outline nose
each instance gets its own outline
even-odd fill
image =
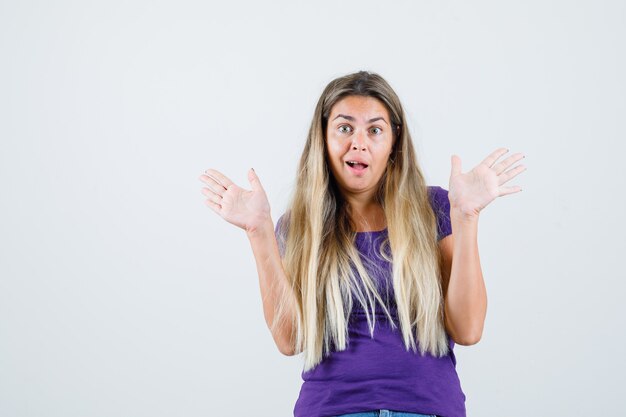
[[[355,134],[352,141],[352,149],[355,150],[365,151],[366,150],[365,141],[362,135],[360,134]]]

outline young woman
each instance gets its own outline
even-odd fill
[[[524,155],[516,153],[497,163],[508,150],[500,147],[469,172],[463,174],[459,157],[453,154],[449,190],[436,186],[427,186],[417,160],[400,99],[386,81],[375,73],[362,71],[332,80],[320,96],[299,164],[295,192],[289,206],[274,227],[266,194],[253,168],[248,173],[251,190],[242,189],[217,170],[209,169],[199,178],[208,186],[202,189],[208,206],[225,220],[245,230],[255,257],[262,295],[265,318],[279,351],[286,355],[304,353],[303,384],[293,412],[296,417],[465,416],[465,399],[455,367],[454,344],[472,345],[480,341],[488,303],[478,254],[477,233],[479,213],[495,198],[521,191],[519,186],[503,186],[526,168],[522,165],[508,169]]]

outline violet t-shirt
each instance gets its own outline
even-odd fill
[[[392,329],[384,312],[377,306],[373,339],[370,335],[367,319],[360,304],[355,300],[348,325],[349,339],[346,349],[342,351],[334,350],[314,368],[302,374],[303,383],[294,410],[294,417],[329,417],[343,414],[370,411],[383,409],[448,417],[466,417],[465,399],[456,370],[456,359],[453,351],[454,343],[448,335],[450,351],[446,356],[436,357],[427,352],[423,356],[405,348],[400,329],[396,306],[393,295],[391,264],[379,256],[377,249],[387,236],[387,229],[379,231],[357,233],[355,243],[361,257],[369,259],[364,265],[379,288],[387,288],[390,294],[388,307],[397,328]],[[438,240],[451,234],[450,209],[447,190],[437,186],[429,186],[428,190],[431,204],[437,217]],[[277,223],[276,231],[280,250],[284,253],[284,233],[279,233],[282,216]],[[384,289],[381,293],[384,301],[387,293]]]

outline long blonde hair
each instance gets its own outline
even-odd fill
[[[380,181],[376,196],[385,213],[388,235],[385,242],[391,253],[394,290],[398,317],[405,348],[416,352],[416,336],[421,355],[428,351],[434,356],[446,355],[450,351],[443,321],[443,301],[441,279],[441,256],[437,243],[437,221],[430,202],[424,177],[418,163],[399,98],[387,82],[376,73],[361,71],[332,80],[325,88],[317,104],[300,161],[295,190],[286,213],[277,225],[277,234],[284,249],[283,265],[297,304],[292,324],[292,345],[297,353],[304,353],[304,371],[314,368],[331,350],[331,341],[337,350],[345,350],[348,339],[348,323],[355,295],[367,316],[370,332],[373,337],[376,302],[380,304],[393,325],[393,320],[372,279],[366,270],[354,245],[356,233],[353,229],[347,203],[342,196],[329,166],[325,140],[327,123],[333,105],[346,96],[353,95],[374,97],[382,102],[389,112],[396,139],[385,171]],[[272,329],[283,319],[284,305],[279,305]]]

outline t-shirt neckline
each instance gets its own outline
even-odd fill
[[[357,235],[362,234],[379,234],[385,232],[387,232],[387,227],[385,227],[385,228],[381,230],[371,231],[367,231],[355,232]]]

